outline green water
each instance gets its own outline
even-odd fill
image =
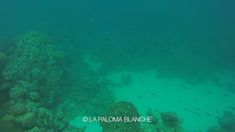
[[[7,132],[68,132],[73,131],[98,132],[102,131],[107,132],[194,132],[235,132],[235,104],[235,53],[235,19],[234,10],[235,3],[231,0],[222,1],[216,0],[181,1],[127,0],[112,1],[104,0],[98,1],[94,0],[80,1],[71,0],[67,1],[28,1],[10,1],[2,0],[0,4],[0,116],[0,131]],[[152,117],[154,122],[122,123],[108,123],[89,121],[84,121],[82,117],[118,116],[128,116]]]

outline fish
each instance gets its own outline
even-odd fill
[[[227,93],[224,93],[223,95],[228,98],[231,96]]]
[[[139,83],[143,84],[145,82],[143,80],[139,80]]]
[[[95,19],[94,18],[90,18],[89,21],[91,22],[95,22]]]
[[[206,104],[205,107],[209,108],[211,106],[208,104]]]
[[[198,108],[194,108],[195,110],[200,111],[202,109]]]
[[[156,98],[158,98],[158,95],[155,93],[151,92],[151,95]]]
[[[144,97],[142,96],[135,96],[139,99],[144,99]]]
[[[210,94],[214,93],[210,90],[207,90],[205,91],[209,94]]]
[[[185,107],[184,110],[190,112],[192,111],[190,109]]]
[[[198,116],[201,116],[201,113],[194,111],[192,112]]]
[[[235,106],[230,106],[231,111],[232,110],[235,110]]]
[[[180,84],[179,86],[182,88],[189,90],[190,88],[190,87]]]
[[[206,112],[204,112],[207,116],[211,116],[211,114]]]
[[[220,113],[217,109],[216,112],[217,114],[221,114]]]
[[[182,100],[178,100],[175,102],[182,103]]]

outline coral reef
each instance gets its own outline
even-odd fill
[[[176,113],[170,112],[163,112],[153,111],[150,109],[148,110],[147,111],[147,115],[152,117],[153,119],[152,123],[150,124],[142,124],[142,126],[145,132],[149,132],[150,130],[158,132],[182,132],[184,131],[182,127],[182,122],[179,118]]]
[[[119,101],[121,102],[117,102],[110,106],[105,115],[107,117],[138,117],[140,116],[137,110],[133,104],[129,102],[123,101]],[[101,125],[103,129],[103,132],[141,132],[140,122],[101,122]]]
[[[19,78],[21,80],[29,80],[33,79],[37,81],[38,82],[43,81],[48,84],[51,83],[53,86],[57,81],[58,83],[59,78],[63,72],[60,66],[58,65],[62,58],[63,54],[60,53],[53,49],[52,43],[48,37],[45,34],[32,32],[25,35],[21,36],[16,39],[16,49],[10,63],[8,64],[4,73],[5,78],[9,80],[15,80]],[[47,80],[47,79],[51,79],[52,80]]]
[[[4,48],[0,48],[0,126],[2,132],[81,132],[85,131],[85,128],[73,128],[69,125],[68,120],[77,116],[83,115],[92,116],[98,116],[103,115],[106,117],[138,117],[140,116],[136,108],[132,103],[124,101],[117,102],[116,103],[111,89],[112,85],[109,81],[94,75],[95,73],[84,67],[76,65],[75,67],[80,68],[79,70],[70,69],[72,73],[67,73],[66,69],[64,66],[64,54],[56,50],[52,42],[46,34],[42,33],[31,32],[29,33],[18,37],[14,40],[14,44],[10,45],[11,49],[4,44]],[[182,132],[182,123],[175,113],[167,112],[162,113],[149,110],[146,114],[153,117],[153,123],[127,122],[100,122],[104,132],[147,132],[151,131],[156,132]],[[129,75],[124,75],[122,78],[123,85],[128,85],[133,81]],[[228,120],[221,120],[220,125],[227,128],[230,125]],[[79,59],[79,65],[84,65]],[[1,49],[10,49],[5,52]]]
[[[62,54],[53,49],[52,43],[48,37],[45,34],[32,32],[22,36],[18,37],[15,42],[16,48],[12,56],[11,55],[11,60],[7,65],[3,72],[3,76],[6,80],[12,84],[16,85],[10,88],[10,98],[13,99],[26,98],[33,95],[30,93],[34,92],[35,97],[37,94],[41,97],[40,103],[46,106],[46,107],[53,104],[53,99],[54,95],[53,95],[56,88],[59,87],[59,81],[63,73],[63,69],[59,63],[62,58]]]
[[[3,95],[1,91],[4,91],[8,84],[9,83],[5,83],[5,81],[2,75],[3,74],[1,74],[0,75],[0,108],[1,106],[1,105],[4,101],[5,96],[4,93]],[[2,73],[3,69],[4,69],[7,58],[7,55],[4,53],[0,51],[0,73],[1,73]]]
[[[115,100],[113,96],[113,93],[110,88],[109,82],[105,80],[100,80],[94,77],[93,78],[88,76],[83,76],[77,78],[76,82],[72,88],[68,97],[67,102],[61,105],[61,109],[65,109],[63,110],[68,111],[70,112],[66,112],[68,117],[72,117],[76,115],[84,115],[97,116],[103,114],[107,108],[107,107],[111,105]]]
[[[1,131],[6,132],[37,132],[60,131],[81,131],[78,129],[69,128],[67,119],[65,119],[64,112],[60,110],[56,107],[56,97],[58,89],[60,89],[60,81],[62,77],[64,71],[62,66],[63,54],[55,50],[51,41],[45,34],[41,33],[32,32],[21,36],[15,39],[15,46],[13,51],[9,57],[9,61],[7,62],[2,75],[3,75],[4,83],[1,84],[0,92],[5,94],[5,102],[3,102],[4,107],[1,107],[0,119],[0,123]],[[1,53],[1,62],[6,57]]]
[[[161,113],[161,115],[162,123],[169,128],[171,128],[176,129],[179,125],[180,127],[181,122],[177,116],[176,113],[170,112],[165,112]]]

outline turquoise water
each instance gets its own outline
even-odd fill
[[[91,132],[136,132],[140,131],[149,132],[235,132],[235,67],[235,14],[235,2],[231,0],[222,1],[216,0],[180,1],[128,0],[110,1],[106,0],[98,1],[93,0],[81,1],[70,0],[66,1],[8,1],[2,0],[0,4],[0,108],[0,127],[2,132],[47,132],[51,131],[60,132],[80,131]],[[154,120],[150,122],[124,123],[112,123],[92,120],[84,121],[84,117],[111,117],[109,116],[150,117]]]

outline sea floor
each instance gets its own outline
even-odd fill
[[[122,71],[112,72],[104,78],[110,80],[116,86],[113,90],[115,97],[118,101],[130,101],[136,106],[138,111],[142,116],[146,116],[146,112],[149,108],[153,111],[164,112],[175,112],[183,122],[183,127],[186,132],[206,132],[208,128],[217,125],[219,118],[223,116],[224,111],[234,111],[235,107],[234,103],[235,101],[235,94],[229,92],[220,86],[215,84],[211,82],[197,83],[192,83],[185,81],[181,79],[173,78],[164,78],[159,76],[157,71],[153,71],[137,72],[132,72]],[[76,117],[71,123],[72,125],[80,127],[85,125],[87,128],[87,132],[97,131],[101,131],[99,124],[95,123],[86,123],[82,122],[81,117]],[[231,80],[227,76],[222,79]],[[95,65],[92,63],[87,63],[91,66]]]
[[[186,132],[193,132],[197,131],[205,132],[208,128],[217,124],[218,118],[222,116],[224,111],[231,111],[234,106],[235,98],[235,94],[231,94],[223,89],[211,83],[200,84],[194,85],[187,83],[181,80],[174,79],[158,78],[156,71],[150,71],[145,73],[143,72],[139,72],[131,73],[129,72],[115,73],[112,74],[107,77],[117,84],[122,84],[121,86],[115,89],[115,95],[118,100],[122,100],[131,101],[137,108],[141,115],[145,116],[147,109],[151,109],[155,111],[164,112],[176,112],[180,118],[183,122],[183,126]],[[128,83],[123,80],[127,75],[126,80],[130,79]]]

